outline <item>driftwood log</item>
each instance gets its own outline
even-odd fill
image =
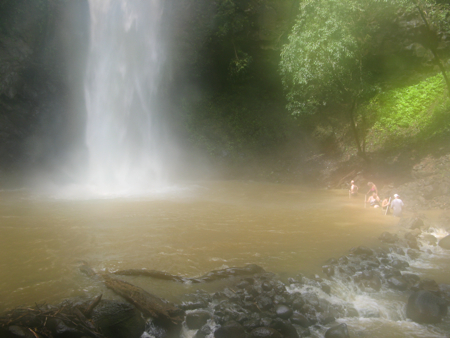
[[[172,332],[181,329],[181,325],[184,319],[184,311],[169,302],[151,294],[144,290],[138,287],[126,282],[113,278],[108,275],[103,275],[103,279],[106,286],[135,306],[145,314],[153,318],[157,324],[167,329]]]
[[[119,271],[113,273],[117,275],[142,276],[146,276],[158,279],[169,280],[177,282],[188,282],[195,283],[212,282],[218,280],[235,276],[253,275],[259,273],[263,273],[266,271],[261,267],[254,264],[250,264],[243,267],[236,267],[219,270],[214,270],[200,277],[188,278],[169,274],[165,272],[155,270],[137,269],[123,270]]]

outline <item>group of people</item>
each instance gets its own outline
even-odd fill
[[[368,185],[370,188],[366,195],[365,206],[367,202],[371,207],[376,208],[381,208],[386,211],[386,215],[388,213],[390,208],[392,211],[394,216],[398,217],[402,217],[402,209],[404,205],[403,201],[400,198],[399,194],[394,194],[394,198],[391,202],[391,199],[387,194],[382,202],[380,198],[379,198],[377,189],[376,185],[372,182],[368,182]],[[353,197],[357,196],[358,192],[358,186],[356,186],[354,181],[352,180],[350,185],[349,196],[353,196]]]

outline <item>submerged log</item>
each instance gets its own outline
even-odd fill
[[[151,294],[144,290],[138,287],[123,281],[111,277],[105,274],[103,277],[105,285],[116,293],[121,296],[134,305],[145,314],[153,318],[157,324],[163,326],[171,331],[175,330],[179,330],[184,319],[184,311],[169,302]]]
[[[200,277],[188,278],[183,277],[169,274],[165,272],[155,270],[137,269],[122,270],[120,271],[114,272],[114,274],[120,275],[145,276],[159,279],[175,281],[176,282],[189,282],[193,283],[212,282],[218,280],[236,276],[251,275],[259,273],[263,273],[266,271],[261,267],[254,264],[250,264],[243,267],[236,267],[219,270],[214,270]]]

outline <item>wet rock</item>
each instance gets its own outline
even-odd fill
[[[250,332],[249,337],[250,338],[283,338],[283,335],[275,329],[267,327],[258,327],[260,328],[256,328]]]
[[[298,325],[305,328],[309,327],[311,324],[307,317],[300,313],[296,312],[291,316],[290,321],[292,323]]]
[[[271,327],[273,322],[273,318],[267,317],[262,317],[260,321],[261,325],[262,326],[267,327]]]
[[[334,266],[328,265],[324,265],[323,267],[322,265],[322,270],[324,274],[325,274],[329,277],[335,276],[334,275],[335,273]]]
[[[416,322],[421,323],[436,323],[441,321],[443,317],[447,314],[447,302],[443,299],[432,294],[431,292],[422,290],[414,293],[409,297],[406,309],[406,313],[407,317]]]
[[[235,321],[229,321],[222,326],[217,329],[214,333],[214,337],[217,338],[246,338],[246,335],[245,328],[240,324]]]
[[[297,327],[297,332],[299,336],[299,337],[303,338],[305,337],[309,337],[311,336],[311,332],[309,328]]]
[[[410,284],[413,285],[419,282],[420,281],[420,277],[417,275],[409,273],[407,273],[402,275],[405,280]]]
[[[415,218],[401,218],[399,222],[399,225],[408,229],[418,229],[425,225],[424,224],[423,220],[417,217],[413,217]]]
[[[50,320],[49,318],[47,325],[55,336],[72,336],[79,335],[80,333],[76,328],[70,327],[60,319],[56,318],[51,318]],[[143,326],[139,336],[144,332],[145,326]],[[125,337],[123,336],[117,336],[120,337]]]
[[[430,279],[424,279],[418,283],[420,289],[423,290],[432,292],[436,294],[438,294],[440,290],[439,285],[434,280]]]
[[[330,295],[331,293],[331,287],[328,285],[324,283],[321,283],[320,288],[321,286],[322,292],[323,290],[326,294]]]
[[[324,337],[327,338],[348,338],[350,337],[347,326],[345,323],[343,323],[335,327],[331,328],[327,330]]]
[[[445,237],[440,240],[438,244],[441,248],[448,250],[450,250],[450,235],[449,235]]]
[[[240,289],[244,289],[249,286],[250,286],[250,283],[249,282],[244,280],[245,281],[242,281],[235,286]]]
[[[380,278],[377,276],[375,275],[371,278],[366,280],[362,280],[360,284],[366,288],[370,288],[376,291],[379,291],[381,288],[382,283]]]
[[[392,234],[388,232],[383,232],[378,239],[383,242],[388,243],[394,243],[398,241],[399,239],[397,235],[396,234]]]
[[[253,319],[249,319],[243,322],[242,324],[247,331],[250,331],[261,326],[261,323],[260,319],[252,318]]]
[[[439,292],[442,298],[443,297],[450,305],[450,285],[448,284],[439,284]]]
[[[346,308],[346,315],[344,316],[349,317],[359,317],[359,313],[354,307],[350,306]]]
[[[420,255],[420,252],[416,250],[412,249],[408,249],[406,253],[409,257],[413,259],[417,259]]]
[[[389,264],[396,269],[400,270],[404,270],[405,268],[409,267],[409,263],[405,261],[401,260],[394,260]]]
[[[305,302],[310,305],[316,309],[320,310],[320,305],[319,300],[316,294],[314,293],[306,293],[302,295]]]
[[[320,314],[318,317],[318,322],[322,325],[326,325],[335,321],[335,317],[331,316],[327,316],[323,314]]]
[[[271,327],[280,332],[283,336],[291,338],[299,338],[298,332],[297,331],[295,327],[289,322],[280,318],[277,318],[272,322]]]
[[[259,309],[263,310],[267,310],[271,308],[273,305],[272,299],[266,296],[262,295],[256,298],[256,303]]]
[[[373,255],[373,253],[372,249],[363,246],[359,246],[359,247],[352,249],[351,252],[356,255],[365,255],[369,256]]]
[[[194,312],[188,313],[186,316],[186,324],[189,329],[194,330],[198,329],[205,325],[206,323],[212,316],[208,311],[196,311]]]
[[[292,303],[292,305],[293,309],[297,310],[301,310],[305,303],[304,299],[300,296],[299,297],[295,299]]]
[[[278,317],[284,319],[288,319],[292,316],[293,312],[294,311],[290,308],[284,305],[281,305],[276,308],[276,313]]]
[[[276,305],[284,305],[288,304],[288,302],[286,298],[284,296],[280,295],[275,295],[273,299],[273,303]]]
[[[204,338],[209,335],[210,335],[212,331],[209,325],[205,325],[197,331],[193,338]]]
[[[429,245],[435,246],[436,244],[437,246],[437,238],[435,236],[428,234],[427,234],[422,237],[422,240]]]
[[[195,302],[186,302],[184,303],[179,307],[186,311],[187,310],[197,310],[195,309],[205,308],[207,305],[207,303],[202,301],[199,301]]]
[[[103,300],[94,309],[91,317],[96,327],[100,328],[104,335],[113,338],[132,338],[134,337],[139,338],[145,330],[145,322],[140,313],[131,305],[127,303],[115,301]]]
[[[267,281],[266,281],[262,283],[261,286],[264,291],[269,291],[273,289],[273,285],[272,285]]]
[[[27,328],[13,325],[9,327],[7,332],[2,332],[0,331],[1,334],[5,334],[4,337],[13,338],[36,338],[32,332]]]
[[[404,278],[401,276],[394,276],[390,278],[387,281],[390,287],[398,290],[403,291],[407,289],[408,285]]]

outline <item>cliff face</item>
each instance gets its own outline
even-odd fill
[[[75,107],[73,99],[80,99],[80,72],[89,39],[88,30],[88,10],[87,1],[13,0],[4,0],[0,5],[0,172],[24,170],[47,165],[54,156],[65,151],[68,143],[78,138],[72,131],[77,123],[83,123],[83,111],[78,115],[72,114]]]

